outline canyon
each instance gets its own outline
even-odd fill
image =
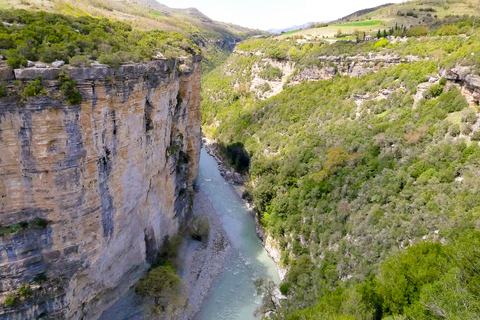
[[[0,79],[6,83],[7,95],[0,99],[0,176],[0,224],[5,231],[0,238],[0,299],[4,301],[8,294],[15,293],[22,284],[31,283],[31,295],[14,306],[2,308],[0,314],[1,319],[19,319],[43,317],[54,319],[96,319],[137,281],[154,261],[158,250],[165,238],[179,232],[191,213],[193,198],[193,185],[198,172],[201,143],[200,102],[201,56],[171,60],[155,60],[142,64],[129,64],[116,68],[100,65],[89,68],[32,68],[18,69],[0,68]],[[83,98],[81,104],[71,105],[62,97],[60,74],[65,74],[74,81]],[[21,97],[21,89],[40,78],[43,86],[42,94]]]

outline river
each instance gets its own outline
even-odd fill
[[[237,320],[244,320],[255,319],[254,314],[255,309],[261,304],[261,296],[257,296],[254,281],[260,278],[272,278],[277,284],[280,282],[274,262],[268,256],[255,232],[254,218],[233,188],[220,174],[216,161],[203,148],[201,152],[199,176],[196,183],[197,195],[195,207],[207,208],[209,215],[215,218],[215,232],[211,228],[212,241],[220,235],[228,238],[229,249],[221,253],[207,250],[198,252],[205,259],[195,267],[213,278],[224,260],[227,261],[216,278],[212,281],[207,279],[208,285],[204,287],[200,284],[196,283],[191,284],[203,293],[210,287],[203,304],[199,305],[201,300],[198,296],[189,298],[199,299],[196,304],[191,300],[191,305],[197,305],[194,309],[199,311],[193,320],[215,320],[220,319]],[[99,320],[115,320],[124,319],[133,320],[156,319],[148,316],[152,301],[136,295],[132,287],[126,294],[119,299],[116,303],[103,313]],[[188,240],[184,247],[183,258],[189,262],[184,265],[184,277],[192,272],[192,265],[199,261],[192,260],[195,250],[200,250],[198,241]],[[191,314],[187,313],[186,317],[190,318]]]
[[[261,296],[257,296],[254,280],[261,278],[272,278],[277,284],[280,282],[274,262],[269,258],[262,244],[255,231],[254,218],[233,188],[221,175],[215,160],[202,148],[199,174],[197,180],[197,185],[207,196],[219,217],[234,250],[230,258],[213,284],[206,299],[199,312],[194,319],[199,320],[225,319],[232,320],[242,320],[255,319],[253,314],[255,310],[261,303]]]

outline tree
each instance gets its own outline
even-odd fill
[[[431,283],[439,279],[448,269],[451,263],[448,251],[439,243],[431,243],[427,242],[416,246],[408,248],[406,252],[402,252],[387,259],[380,269],[380,272],[376,280],[377,284],[377,291],[383,299],[383,309],[386,314],[402,314],[407,307],[419,300],[421,288],[426,284]]]
[[[428,28],[424,26],[413,26],[412,28],[408,29],[406,35],[410,37],[416,37],[423,36],[427,35],[428,32]]]
[[[185,298],[185,290],[182,284],[181,279],[175,272],[175,269],[169,265],[164,265],[151,270],[135,285],[135,293],[142,296],[153,298],[155,302],[155,304],[153,312],[158,315],[162,315],[166,319],[175,319],[182,310],[187,306],[187,302]]]
[[[377,38],[380,39],[381,37],[381,32],[379,29],[377,33]]]

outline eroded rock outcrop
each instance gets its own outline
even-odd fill
[[[198,172],[201,141],[200,92],[201,65],[199,57],[194,57],[191,65],[179,67],[180,61],[157,60],[144,64],[125,65],[115,69],[103,66],[93,68],[47,69],[31,68],[17,70],[1,69],[0,78],[7,83],[7,92],[19,91],[18,87],[42,74],[44,94],[21,99],[19,94],[10,94],[0,100],[0,223],[4,231],[0,236],[0,304],[4,302],[8,293],[16,292],[22,284],[31,283],[32,293],[17,301],[14,306],[0,309],[0,319],[32,319],[42,315],[55,319],[95,319],[136,281],[148,267],[166,236],[176,233],[190,213],[192,202],[192,186]],[[58,75],[62,72],[68,74],[77,84],[83,98],[81,104],[71,105],[62,97]]]

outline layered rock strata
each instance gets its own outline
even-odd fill
[[[92,68],[46,69],[30,68],[13,71],[5,68],[0,71],[0,77],[8,94],[0,100],[0,226],[0,306],[9,295],[17,295],[13,306],[0,308],[0,319],[32,319],[43,316],[52,319],[95,319],[133,284],[155,259],[157,251],[166,237],[177,232],[191,212],[193,184],[198,172],[201,142],[200,89],[201,67],[200,57],[193,57],[191,65],[182,65],[183,58],[177,61],[156,60],[145,64],[124,65],[118,68],[99,66]],[[80,104],[70,105],[62,95],[60,73],[68,74],[83,97]],[[32,96],[25,96],[23,89],[39,76],[42,80],[42,93]],[[17,289],[28,282],[33,292],[22,296]]]

